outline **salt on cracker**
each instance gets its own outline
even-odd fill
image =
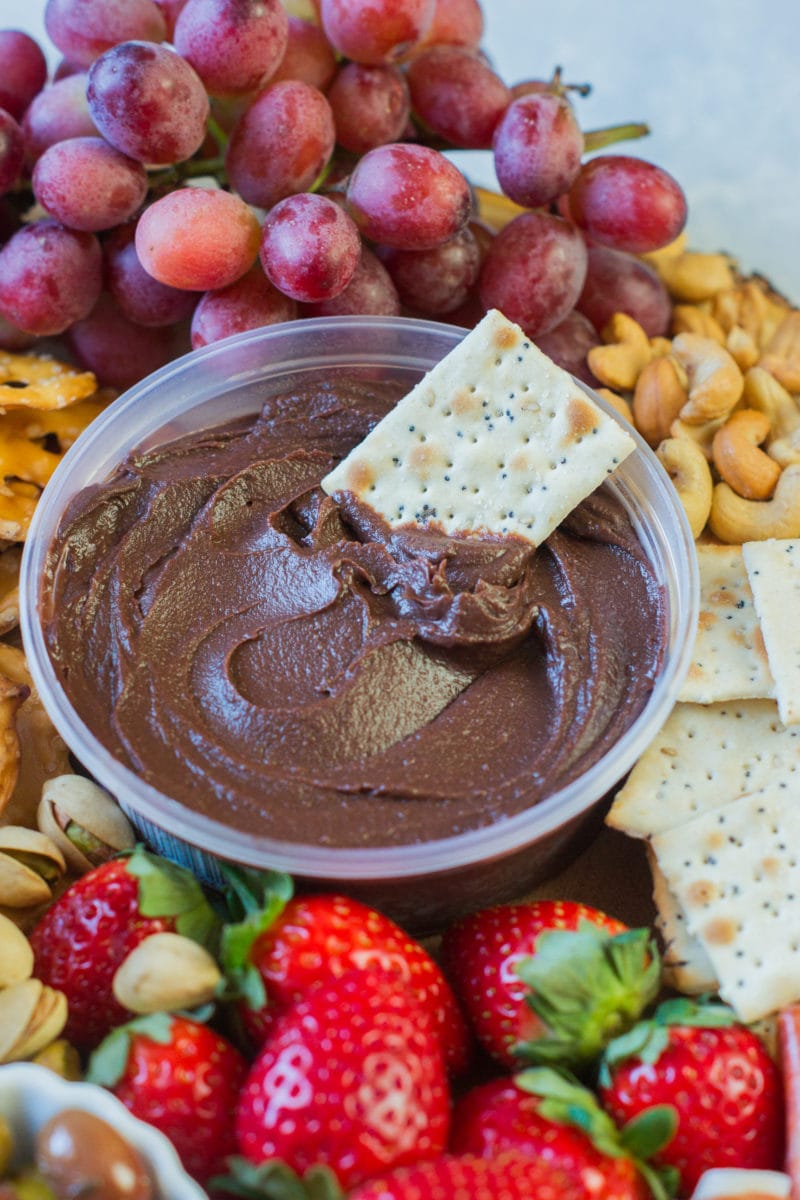
[[[383,516],[390,526],[431,525],[450,535],[481,532],[518,535],[537,545],[635,449],[635,442],[616,419],[607,415],[574,380],[541,352],[519,328],[493,309],[463,341],[430,371],[322,482],[323,489],[333,495],[349,492]]]
[[[706,705],[676,704],[660,731],[635,765],[611,807],[606,821],[612,826],[637,837],[646,837],[674,828],[734,798],[759,789],[778,779],[786,781],[800,798],[800,727],[783,727],[774,701],[756,699]]]
[[[755,1021],[800,998],[800,777],[776,779],[763,788],[700,815],[688,824],[653,837],[652,846],[668,885],[686,917],[687,927],[706,952],[719,981],[719,993],[745,1022]]]
[[[800,724],[800,541],[796,539],[770,539],[743,545],[743,557],[755,601],[755,608],[760,622],[769,663],[775,682],[779,714],[785,726]]]
[[[652,851],[648,854],[653,882],[653,900],[657,909],[655,926],[662,943],[662,969],[665,982],[685,994],[698,995],[717,992],[717,979],[707,954],[700,943],[689,933],[685,915],[670,889]]]
[[[741,547],[709,544],[696,547],[700,581],[700,606],[698,626],[692,662],[678,699],[682,701],[705,704],[736,699],[775,697],[775,685],[769,665]]]

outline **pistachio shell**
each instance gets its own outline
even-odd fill
[[[67,823],[73,823],[88,834],[91,839],[108,849],[107,858],[119,851],[133,848],[136,843],[136,833],[127,818],[111,795],[92,781],[82,776],[72,774],[54,777],[44,783],[37,818],[40,830],[49,837],[62,852],[66,861],[73,870],[83,874],[96,865],[70,837],[66,830]]]
[[[24,1037],[38,1005],[45,985],[38,979],[29,979],[0,991],[0,1063],[13,1061],[13,1051],[20,1039]]]
[[[12,856],[29,865],[43,875],[48,874],[55,878],[64,873],[66,866],[63,855],[50,838],[39,831],[22,826],[9,825],[0,828],[0,854]]]
[[[8,1172],[12,1161],[14,1146],[12,1130],[9,1123],[5,1117],[0,1116],[0,1179],[4,1178]]]
[[[12,908],[23,908],[47,902],[51,897],[50,888],[42,876],[13,857],[0,853],[0,905]]]
[[[4,988],[27,979],[32,975],[34,962],[33,950],[27,938],[14,922],[0,913],[0,988]]]
[[[112,984],[114,995],[120,1003],[131,1011],[140,1014],[196,1007],[212,1000],[221,979],[221,974],[214,959],[202,946],[190,939],[170,932],[152,934],[134,948],[116,971]]]
[[[80,1057],[77,1050],[66,1039],[58,1038],[36,1054],[32,1056],[32,1061],[38,1065],[45,1066],[56,1074],[69,1081],[81,1081],[82,1075]]]
[[[45,985],[29,1024],[10,1052],[15,1060],[28,1059],[40,1052],[62,1034],[68,1015],[68,1003],[65,994]]]

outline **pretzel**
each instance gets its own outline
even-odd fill
[[[97,378],[90,372],[85,372],[48,356],[17,354],[0,351],[0,408],[7,409],[28,406],[49,410],[62,408],[92,395],[97,389]]]

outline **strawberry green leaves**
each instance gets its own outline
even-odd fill
[[[591,1063],[609,1042],[632,1026],[657,993],[660,985],[660,960],[654,938],[648,929],[635,929],[611,935],[586,920],[575,930],[549,930],[539,937],[534,955],[520,961],[516,967],[517,974],[532,990],[525,1001],[547,1027],[540,1036],[517,1047],[519,1057],[537,1063],[563,1064],[579,1069]]]

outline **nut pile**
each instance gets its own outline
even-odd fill
[[[665,250],[646,256],[673,298],[671,337],[651,337],[627,314],[617,312],[603,331],[604,344],[590,349],[586,359],[604,394],[633,424],[657,454],[676,486],[695,538],[711,537],[727,544],[800,535],[800,315],[760,277],[740,278],[728,256],[687,251],[683,236]]]

